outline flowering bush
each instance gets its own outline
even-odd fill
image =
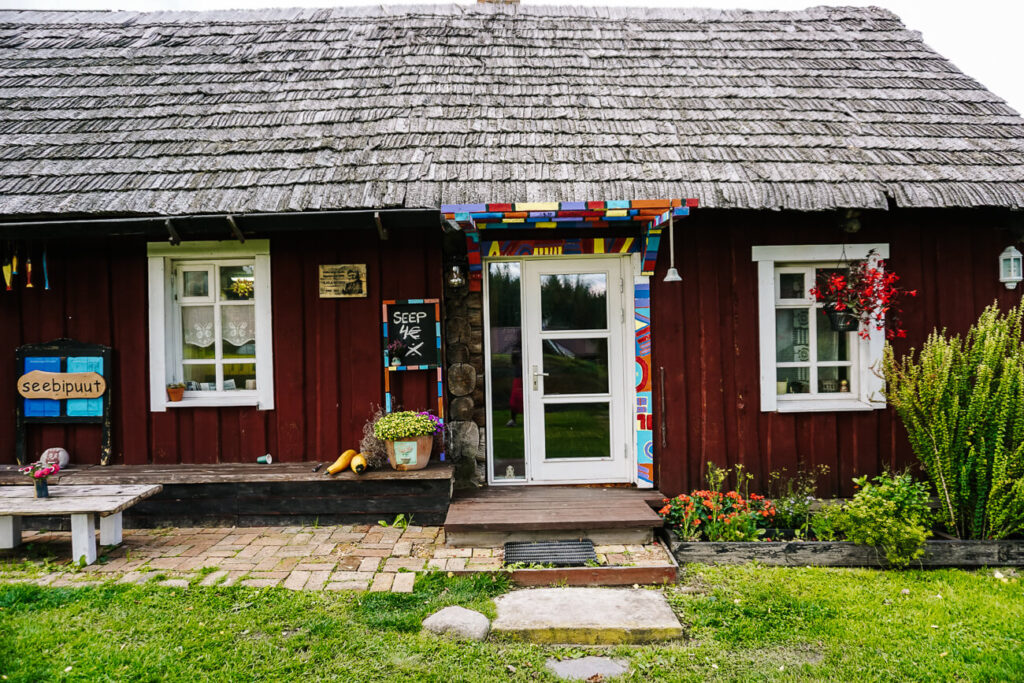
[[[871,324],[879,330],[886,330],[887,339],[907,337],[898,315],[903,312],[899,306],[902,295],[913,297],[917,295],[917,290],[907,290],[896,285],[900,278],[896,273],[884,271],[885,261],[875,258],[875,250],[870,250],[867,259],[851,263],[848,273],[837,271],[821,272],[815,285],[809,291],[816,299],[833,307],[836,312],[849,314],[860,321],[860,337],[868,339]]]
[[[669,526],[682,538],[689,540],[705,539],[711,541],[757,541],[765,532],[764,526],[777,514],[771,501],[757,494],[751,494],[746,498],[736,491],[725,492],[701,490],[688,494],[683,494],[663,501],[665,505],[659,512]]]
[[[49,476],[57,473],[61,470],[59,464],[47,464],[40,462],[35,462],[19,469],[19,472],[34,479],[40,479],[44,480]]]
[[[440,431],[443,424],[440,418],[427,412],[402,411],[386,414],[375,422],[373,428],[373,433],[376,438],[385,441],[392,441],[431,435]]]

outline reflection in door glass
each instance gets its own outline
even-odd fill
[[[605,329],[607,325],[606,297],[607,291],[607,277],[605,273],[585,274],[541,275],[541,303],[542,329],[546,331],[555,330],[582,330]]]
[[[546,339],[542,342],[543,356],[543,371],[549,374],[544,380],[544,395],[569,394],[608,394],[608,340],[604,338],[584,338],[582,339]]]
[[[488,263],[488,298],[491,381],[490,385],[492,413],[489,420],[493,452],[494,481],[525,479],[525,471],[521,313],[521,285],[520,262]]]
[[[545,459],[586,458],[610,458],[610,438],[609,407],[608,403],[578,403],[576,404],[548,404],[544,405],[545,421]]]

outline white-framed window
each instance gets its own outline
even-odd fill
[[[198,241],[179,244],[152,243],[147,246],[149,285],[150,398],[152,411],[162,412],[169,408],[233,406],[255,406],[262,410],[273,409],[272,333],[269,240],[250,240],[243,243],[228,241]],[[169,384],[185,384],[184,399],[178,402],[169,402],[166,389]]]
[[[806,412],[872,410],[885,407],[880,369],[885,333],[872,325],[867,330],[867,338],[862,337],[858,328],[837,331],[821,303],[816,302],[810,291],[822,274],[843,269],[848,262],[868,258],[871,251],[878,260],[888,258],[889,244],[858,244],[850,245],[753,246],[752,256],[758,267],[758,294],[761,412]]]

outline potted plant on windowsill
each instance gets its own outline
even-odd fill
[[[902,327],[899,315],[903,311],[899,306],[902,295],[913,297],[917,294],[916,290],[907,290],[895,284],[901,279],[896,273],[885,270],[885,261],[878,258],[875,250],[870,250],[865,259],[849,263],[849,270],[833,270],[821,272],[810,292],[822,305],[835,332],[847,332],[858,330],[861,338],[868,339],[872,324],[879,330],[885,330],[887,339],[906,337],[906,332]]]
[[[166,390],[169,401],[174,402],[179,402],[183,400],[183,396],[185,389],[185,385],[182,383],[171,383],[173,384],[168,384]]]
[[[386,414],[376,421],[373,427],[374,436],[385,443],[389,462],[394,469],[400,471],[422,469],[428,464],[436,434],[443,429],[443,423],[440,418],[426,412],[402,411]]]
[[[44,498],[48,497],[48,488],[47,477],[59,472],[61,468],[57,463],[49,464],[39,461],[28,465],[19,469],[19,472],[32,478],[34,486],[34,493],[36,498]]]

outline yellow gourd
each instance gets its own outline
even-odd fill
[[[326,472],[329,476],[335,474],[349,467],[352,460],[358,453],[352,449],[348,449],[340,455],[336,461],[332,465],[327,468]]]
[[[351,461],[351,468],[354,473],[361,474],[367,469],[367,462],[365,456],[360,453],[353,457]]]

